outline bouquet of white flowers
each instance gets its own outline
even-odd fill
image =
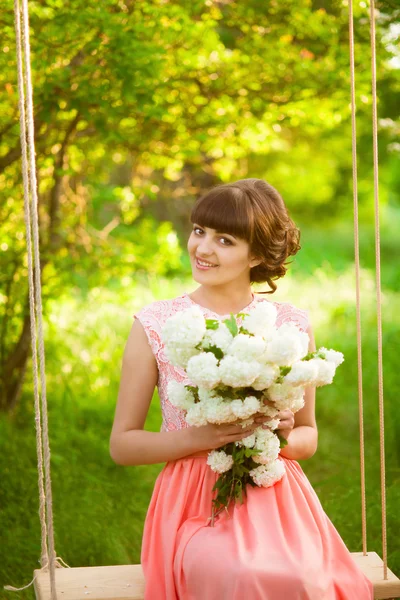
[[[213,503],[212,524],[217,510],[226,508],[232,499],[237,498],[243,503],[242,493],[246,493],[246,485],[269,487],[281,479],[285,472],[284,462],[277,459],[281,448],[287,444],[286,440],[273,431],[277,429],[280,420],[273,418],[282,410],[287,409],[296,412],[304,406],[305,386],[322,386],[332,382],[336,369],[344,360],[343,353],[321,347],[317,352],[308,352],[309,336],[292,323],[275,327],[277,312],[273,303],[261,302],[249,313],[238,313],[223,321],[205,318],[200,308],[195,306],[170,317],[165,324],[162,332],[168,359],[175,365],[184,369],[192,385],[186,385],[173,380],[168,383],[168,398],[173,405],[184,411],[187,424],[194,426],[235,422],[241,419],[243,428],[253,423],[252,415],[259,413],[272,417],[267,429],[259,428],[245,438],[208,453],[207,464],[220,475],[213,489],[218,491]]]

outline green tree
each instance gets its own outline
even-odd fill
[[[303,147],[311,156],[326,138],[328,148],[337,147],[349,120],[349,93],[347,8],[340,2],[283,1],[215,2],[211,0],[149,1],[77,1],[43,0],[29,3],[35,112],[35,130],[44,306],[47,298],[72,285],[106,284],[110,278],[149,269],[168,274],[180,268],[180,251],[171,222],[178,231],[184,231],[189,203],[202,189],[218,181],[248,174],[248,170],[263,173],[266,157],[277,160],[291,149]],[[6,92],[0,108],[0,200],[1,244],[0,347],[1,409],[11,409],[18,400],[29,351],[29,329],[14,36],[12,6],[10,1],[1,15],[5,45],[0,55],[0,79]],[[365,124],[370,111],[369,40],[367,7],[356,6],[357,100],[359,117]],[[378,76],[392,89],[395,79],[387,63],[392,54],[382,40],[397,16],[396,8],[384,2],[378,24]],[[327,207],[332,199],[332,185],[319,203]],[[333,165],[333,177],[340,178],[340,166]]]

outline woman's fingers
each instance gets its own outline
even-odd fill
[[[275,406],[274,402],[267,399],[265,399],[262,401],[264,405],[267,405],[271,407],[275,408]]]
[[[282,418],[279,424],[277,429],[281,430],[280,431],[280,435],[281,435],[286,439],[287,439],[294,426],[294,414],[291,410],[286,410],[281,412],[284,418]]]

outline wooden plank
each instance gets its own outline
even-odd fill
[[[65,568],[57,568],[55,572],[57,595],[58,600],[144,600],[144,579],[141,565],[117,565],[112,566]],[[393,572],[388,569],[388,580],[383,580],[383,560],[374,552],[369,552],[365,557],[360,551],[351,555],[364,574],[374,583],[374,598],[378,600],[400,598],[400,581]],[[34,583],[37,600],[51,600],[49,572],[35,570],[36,579]]]
[[[81,567],[73,568],[56,568],[55,573],[57,596],[57,600],[144,600],[144,579],[141,565],[117,565],[115,566]],[[37,575],[34,583],[37,600],[51,600],[49,572],[35,570],[33,574]]]
[[[362,552],[352,552],[352,557],[363,572],[374,584],[374,599],[385,599],[400,598],[400,580],[388,567],[387,574],[387,580],[384,580],[383,575],[383,562],[376,552],[368,552],[365,557]]]

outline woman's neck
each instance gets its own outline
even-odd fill
[[[208,309],[218,314],[224,315],[232,313],[236,314],[246,307],[252,302],[254,295],[250,286],[246,289],[226,290],[218,290],[214,288],[207,288],[201,286],[190,294],[190,298],[195,302]]]

